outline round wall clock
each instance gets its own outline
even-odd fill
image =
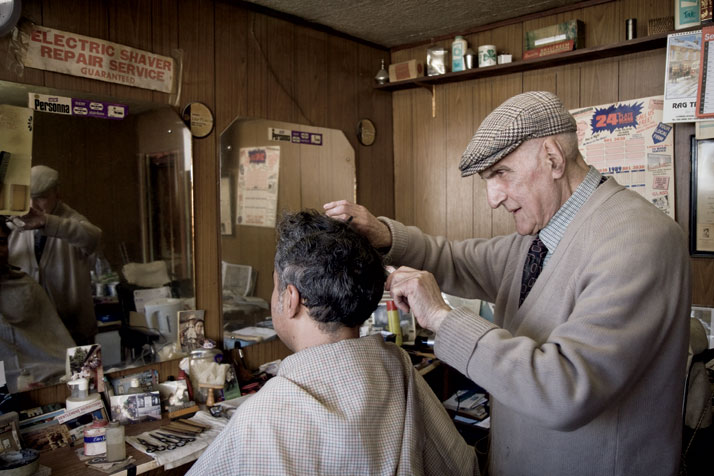
[[[367,119],[363,119],[358,122],[357,135],[359,140],[362,145],[368,146],[372,145],[375,141],[376,137],[376,129],[374,124],[371,120]]]
[[[182,114],[182,118],[184,122],[189,128],[193,136],[197,138],[202,138],[208,136],[213,129],[214,123],[213,115],[209,108],[204,104],[199,102],[193,102],[184,107]]]

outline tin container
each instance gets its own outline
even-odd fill
[[[93,456],[105,454],[107,450],[106,441],[106,421],[95,421],[92,425],[84,429],[84,452],[85,456]]]

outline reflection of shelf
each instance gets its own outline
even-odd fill
[[[569,52],[505,64],[434,76],[428,76],[373,86],[377,89],[391,91],[422,87],[431,88],[432,85],[456,82],[546,68],[568,64],[605,58],[652,50],[659,48],[666,47],[668,32],[653,35],[613,44],[575,50]]]

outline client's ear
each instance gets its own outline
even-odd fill
[[[299,312],[301,304],[301,298],[299,290],[292,284],[288,284],[284,293],[284,299],[287,301],[283,303],[286,308],[288,312],[288,316],[292,318],[297,316]]]

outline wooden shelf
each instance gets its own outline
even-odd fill
[[[421,87],[431,88],[432,85],[456,82],[546,68],[568,64],[605,58],[652,50],[659,48],[666,47],[668,32],[653,35],[613,44],[575,50],[564,53],[505,64],[434,76],[426,76],[415,79],[401,81],[373,86],[377,90],[393,91]]]

